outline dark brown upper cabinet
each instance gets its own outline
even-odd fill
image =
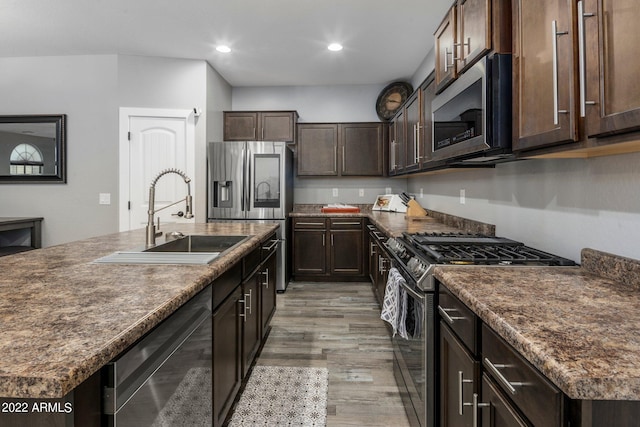
[[[296,111],[266,111],[262,112],[250,111],[228,111],[224,113],[224,141],[275,141],[294,142],[296,126],[298,115]]]
[[[436,83],[439,89],[443,89],[456,78],[457,74],[456,67],[456,18],[456,5],[454,4],[449,11],[438,28],[435,34],[435,51],[436,55],[435,59]]]
[[[513,62],[514,72],[513,94],[514,104],[513,112],[515,136],[513,143],[513,151],[524,150],[554,144],[576,141],[578,137],[575,98],[576,82],[575,69],[572,56],[575,34],[572,23],[572,5],[568,2],[560,2],[548,0],[533,2],[522,0],[515,0],[514,5],[514,13],[516,25]]]
[[[501,53],[511,52],[511,13],[510,2],[497,0],[457,0],[450,9],[435,33],[435,77],[437,93],[445,89],[459,74],[472,65],[485,54],[491,50]]]
[[[343,176],[384,176],[384,160],[386,127],[381,123],[345,123],[338,126],[339,134],[339,144],[341,148],[341,163],[340,174]]]
[[[385,172],[385,160],[387,131],[385,124],[377,122],[365,122],[361,123],[304,123],[298,125],[297,160],[297,176],[383,176]]]
[[[432,115],[431,104],[435,96],[435,74],[431,73],[421,85],[407,100],[401,107],[391,121],[389,127],[389,175],[395,175],[423,171],[432,167]]]
[[[297,161],[297,174],[300,176],[338,176],[338,125],[334,123],[316,124],[305,124],[298,124]]]
[[[581,101],[582,115],[586,117],[586,134],[590,137],[621,133],[640,129],[640,84],[637,78],[637,71],[640,67],[640,46],[636,30],[640,17],[640,11],[636,0],[599,1],[595,0],[586,0],[578,3],[578,26],[581,51],[579,55],[585,58],[585,73]]]

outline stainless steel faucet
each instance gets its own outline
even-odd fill
[[[177,169],[171,168],[162,171],[155,177],[150,186],[149,192],[148,221],[146,228],[146,246],[147,248],[155,246],[155,238],[162,235],[162,231],[158,231],[160,225],[158,217],[157,229],[154,223],[154,214],[160,211],[183,201],[185,201],[186,205],[184,217],[188,219],[193,218],[192,197],[190,191],[190,183],[191,179],[183,172]],[[184,180],[187,185],[187,193],[186,197],[156,210],[154,209],[155,199],[155,186],[159,178],[170,173],[174,173],[180,175]]]

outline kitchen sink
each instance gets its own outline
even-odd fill
[[[101,258],[95,260],[96,263],[133,264],[209,264],[224,252],[231,249],[249,239],[252,236],[238,235],[225,236],[219,235],[188,235],[177,239],[168,241],[146,249],[136,249],[124,251],[118,251]]]
[[[165,242],[144,250],[144,252],[189,252],[223,252],[246,240],[251,236],[237,235],[226,236],[220,235],[186,235],[188,236]]]

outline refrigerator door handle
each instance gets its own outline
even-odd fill
[[[251,182],[253,162],[252,161],[252,151],[247,147],[246,154],[246,166],[245,170],[246,176],[244,185],[246,193],[246,206],[245,211],[251,211],[251,198],[252,182]]]
[[[245,210],[245,201],[246,185],[246,181],[245,177],[246,173],[246,148],[242,148],[242,152],[241,156],[242,160],[242,181],[241,185],[242,191],[240,202],[241,204],[240,209],[243,213]]]

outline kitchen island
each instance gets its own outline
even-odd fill
[[[2,335],[0,342],[0,398],[27,399],[64,399],[76,388],[97,375],[100,369],[124,351],[211,283],[217,278],[254,250],[278,228],[275,224],[216,223],[212,224],[174,224],[165,226],[165,231],[178,231],[187,234],[248,235],[249,239],[218,257],[207,265],[147,265],[100,264],[93,261],[113,252],[144,247],[145,229],[107,235],[0,258],[0,328]]]

